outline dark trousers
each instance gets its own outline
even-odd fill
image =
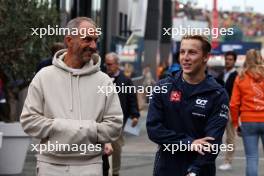
[[[103,176],[108,176],[110,166],[109,163],[108,156],[104,154],[102,157],[103,163]]]

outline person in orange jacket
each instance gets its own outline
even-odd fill
[[[260,137],[264,146],[264,63],[259,52],[256,50],[252,49],[247,52],[245,62],[241,72],[237,77],[234,84],[233,91],[230,104],[231,113],[233,124],[239,135],[241,135],[243,140],[245,150],[246,158],[246,176],[258,176],[258,160],[259,156],[258,151],[258,142]],[[239,127],[239,120],[242,123]]]

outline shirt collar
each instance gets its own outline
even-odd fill
[[[228,73],[229,74],[237,70],[233,67],[231,70],[227,71],[225,69],[224,73],[227,74]]]
[[[118,70],[115,74],[110,77],[114,77],[114,78],[119,76],[120,72],[120,70]]]

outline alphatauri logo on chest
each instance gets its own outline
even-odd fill
[[[208,100],[204,98],[197,98],[195,101],[195,106],[198,107],[203,108],[203,110],[208,102]]]

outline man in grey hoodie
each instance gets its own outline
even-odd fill
[[[96,25],[90,18],[82,17],[78,17],[71,20],[67,25],[71,32],[77,28],[80,32],[74,36],[72,32],[64,37],[64,41],[68,49],[58,51],[54,56],[53,61],[53,65],[41,69],[36,75],[30,84],[20,120],[25,132],[33,137],[39,138],[41,141],[35,149],[39,151],[37,158],[37,174],[41,176],[63,175],[102,176],[102,150],[104,143],[115,141],[119,137],[122,127],[122,122],[123,116],[118,96],[115,91],[104,93],[97,91],[103,87],[110,87],[112,91],[115,89],[111,80],[107,75],[100,71],[100,65],[101,59],[96,53],[96,44],[98,37]],[[83,36],[83,31],[87,32]]]

